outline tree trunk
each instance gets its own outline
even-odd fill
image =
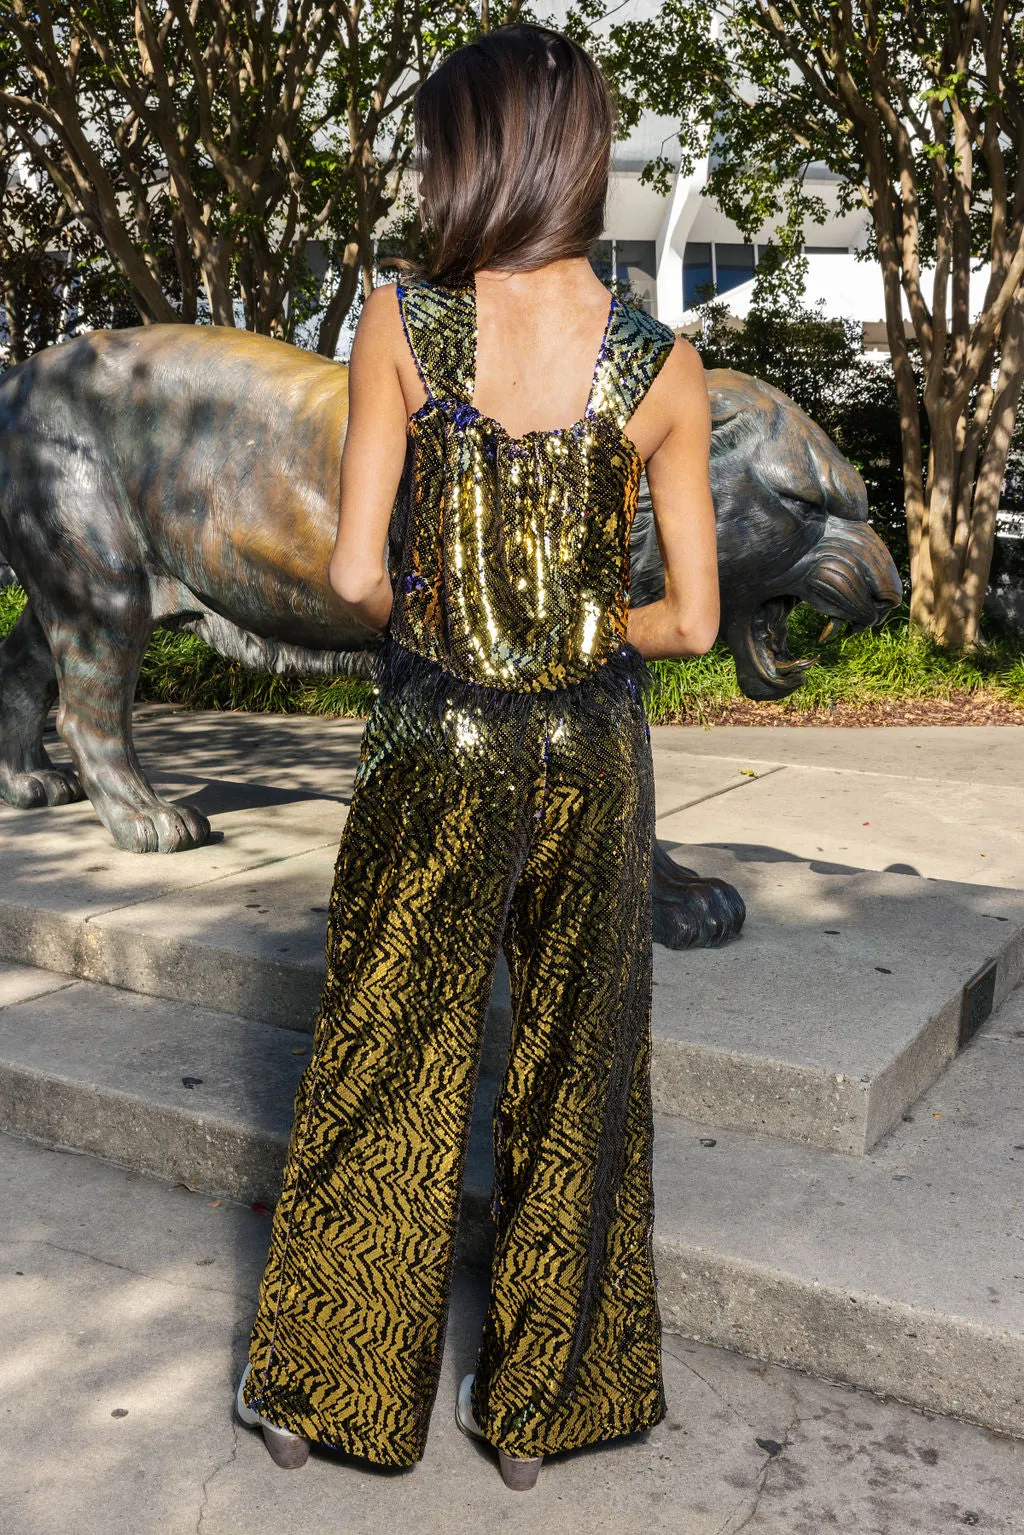
[[[905,502],[911,574],[910,621],[944,649],[968,651],[982,643],[980,626],[993,553],[998,505],[1024,379],[1024,296],[1007,312],[999,339],[1000,359],[996,384],[983,370],[970,415],[952,416],[947,403],[960,382],[955,376],[945,383],[941,397],[929,410],[930,440],[927,476],[923,471],[916,390],[905,343],[899,280],[886,282],[886,317],[900,409]]]
[[[1024,304],[1018,303],[1008,312],[1004,325],[998,378],[994,386],[986,379],[979,393],[962,452],[957,453],[957,432],[965,422],[943,422],[943,435],[953,450],[944,446],[943,458],[959,457],[956,492],[951,507],[943,504],[934,518],[930,508],[929,524],[939,530],[938,541],[946,578],[935,600],[929,628],[937,643],[945,648],[968,651],[982,644],[981,620],[994,550],[997,511],[1024,378]],[[947,559],[944,543],[944,529],[954,528]],[[978,465],[978,443],[985,441]]]
[[[174,254],[181,289],[182,305],[181,319],[187,324],[196,324],[198,308],[198,292],[189,234],[179,205],[173,202],[171,213],[171,229]]]
[[[934,578],[928,540],[929,503],[925,495],[920,412],[916,381],[909,354],[903,316],[900,264],[894,230],[891,191],[882,168],[872,166],[872,210],[882,271],[886,325],[900,417],[902,466],[910,567],[910,623],[926,629],[930,626]]]
[[[316,349],[319,354],[332,358],[336,353],[341,329],[355,296],[362,269],[361,255],[358,242],[352,239],[345,245],[342,268],[338,278],[338,285],[324,313],[319,329]]]

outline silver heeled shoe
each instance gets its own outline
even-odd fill
[[[266,1448],[277,1465],[285,1469],[294,1469],[304,1465],[309,1456],[310,1442],[302,1436],[270,1424],[245,1403],[242,1395],[243,1387],[251,1369],[251,1364],[247,1363],[236,1392],[235,1409],[240,1420],[249,1427],[261,1427]]]
[[[498,1449],[499,1465],[503,1481],[508,1488],[515,1491],[524,1491],[532,1489],[536,1483],[544,1456],[525,1458],[513,1457]],[[469,1374],[464,1377],[461,1383],[456,1404],[456,1421],[459,1427],[467,1436],[483,1440],[484,1436],[477,1422],[472,1408],[471,1391],[475,1375]]]

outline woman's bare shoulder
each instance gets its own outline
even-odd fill
[[[704,368],[699,351],[687,337],[677,335],[670,353],[664,365],[665,369],[672,368],[672,375],[680,386],[690,391],[706,391]]]
[[[398,285],[394,283],[378,285],[364,298],[353,338],[352,361],[357,368],[368,363],[372,367],[386,362],[401,367],[401,323],[397,298]]]
[[[375,286],[363,301],[356,331],[369,332],[375,336],[391,329],[399,320],[398,297],[399,283],[386,283]]]
[[[400,284],[396,282],[377,285],[364,300],[352,348],[352,361],[358,373],[373,382],[379,381],[384,374],[397,376],[409,416],[426,400],[426,391],[412,347],[412,340],[405,331],[398,303]]]
[[[695,413],[700,417],[709,409],[705,370],[700,354],[692,342],[682,336],[677,336],[649,396],[666,435],[674,427],[680,424],[693,422]]]
[[[693,441],[696,426],[698,439],[704,434],[704,419],[710,412],[704,369],[699,352],[686,337],[676,336],[653,382],[630,422],[628,431],[646,463],[666,449],[667,445],[678,443],[681,433]]]

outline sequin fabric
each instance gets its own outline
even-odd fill
[[[409,653],[433,661],[448,677],[516,692],[554,689],[593,678],[597,668],[616,652],[629,658],[635,674],[642,674],[642,658],[626,641],[629,583],[629,544],[643,464],[624,427],[671,351],[675,336],[666,325],[612,297],[584,416],[564,430],[532,431],[516,438],[473,406],[477,333],[475,283],[450,288],[424,282],[398,287],[399,313],[428,398],[410,420],[406,469],[390,528],[389,555],[395,597],[384,664],[410,670]]]
[[[381,1465],[410,1465],[422,1457],[438,1384],[483,1030],[499,950],[508,960],[512,1005],[508,1059],[493,1109],[493,1261],[472,1402],[485,1437],[514,1456],[553,1453],[650,1427],[665,1415],[654,1260],[650,1081],[652,770],[642,657],[625,643],[622,599],[635,473],[620,429],[657,371],[656,323],[613,304],[590,401],[601,418],[568,434],[538,434],[522,509],[529,527],[562,530],[533,547],[532,575],[515,518],[507,438],[498,424],[462,410],[475,341],[470,293],[419,289],[404,318],[432,396],[413,420],[391,567],[418,601],[396,603],[378,692],[368,718],[330,896],[324,979],[310,1060],[302,1076],[251,1342],[245,1400],[270,1422]],[[477,527],[467,495],[486,523],[470,574],[465,559]],[[555,435],[577,438],[564,457],[545,445]],[[532,621],[543,574],[547,623]],[[601,516],[584,533],[568,525],[600,508]]]

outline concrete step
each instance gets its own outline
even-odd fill
[[[1021,987],[884,1142],[861,1158],[659,1115],[656,1138],[656,1255],[663,1320],[679,1333],[1024,1436],[1024,1266],[1021,1255],[1021,1173],[1024,1165],[1024,991]],[[190,1005],[4,964],[0,973],[0,1128],[93,1154],[216,1194],[271,1205],[277,1192],[297,1081],[310,1047],[298,1033]],[[489,1118],[495,1081],[485,1078],[478,1094],[463,1203],[459,1250],[473,1261],[486,1260],[490,1187]]]
[[[653,1084],[658,1111],[851,1153],[869,1150],[956,1055],[965,982],[994,959],[994,1009],[1024,973],[1024,890],[750,855],[742,849],[666,842],[678,862],[731,881],[743,894],[749,914],[741,938],[719,949],[674,951],[655,945]],[[118,853],[86,804],[29,813],[0,809],[0,958],[308,1033],[322,977],[325,913],[345,806],[340,798],[314,799],[282,769],[279,789],[248,780],[163,778],[162,789],[217,812],[220,841],[174,858]],[[500,959],[492,999],[484,1069],[500,1072],[508,1027],[508,976]],[[714,784],[736,768],[696,758],[704,774],[690,790],[722,799]]]

